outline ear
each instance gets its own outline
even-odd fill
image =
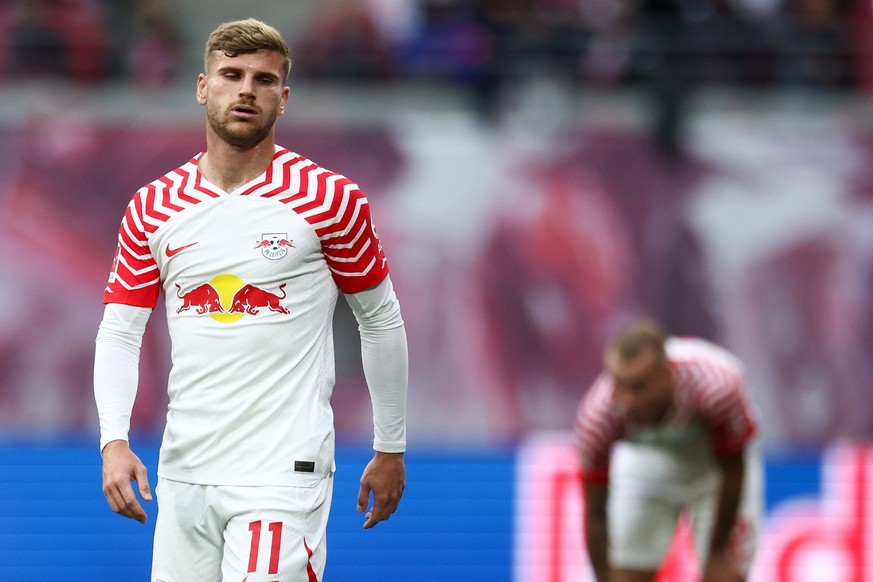
[[[198,77],[197,81],[196,90],[196,98],[199,104],[205,105],[206,101],[207,90],[206,83],[206,77],[202,72]]]
[[[282,95],[279,105],[278,112],[279,115],[283,115],[285,112],[286,106],[290,97],[290,88],[287,86],[283,88]]]

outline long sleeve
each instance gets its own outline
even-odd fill
[[[403,452],[406,448],[406,405],[408,381],[408,352],[406,332],[399,305],[390,278],[386,277],[380,284],[368,290],[345,296],[358,322],[361,339],[362,361],[373,408],[374,428],[374,449],[383,452]]]
[[[109,442],[115,440],[128,440],[131,415],[137,391],[140,349],[145,328],[151,309],[111,303],[106,305],[96,338],[93,385],[98,414],[100,430],[100,451]]]

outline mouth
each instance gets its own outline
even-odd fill
[[[241,118],[247,119],[255,117],[258,113],[258,111],[255,107],[243,104],[239,104],[234,106],[230,109],[230,113],[234,116]]]
[[[624,411],[624,417],[626,422],[633,425],[644,425],[649,424],[649,419],[646,414],[640,411],[636,410],[630,410],[628,411]]]

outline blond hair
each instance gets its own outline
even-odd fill
[[[646,348],[651,348],[654,352],[659,361],[666,361],[665,343],[668,336],[661,326],[653,320],[644,319],[632,323],[616,334],[609,344],[608,351],[613,351],[623,360],[633,359]]]
[[[221,25],[212,32],[206,41],[204,59],[204,70],[208,72],[211,59],[216,50],[231,58],[241,54],[253,53],[261,50],[277,52],[285,57],[283,84],[286,81],[292,65],[288,46],[277,29],[259,20],[252,18],[242,20],[227,22]]]

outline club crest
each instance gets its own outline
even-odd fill
[[[286,256],[289,248],[294,248],[293,242],[287,238],[287,233],[264,233],[260,241],[256,243],[254,249],[260,249],[263,256],[271,260],[277,260]]]

